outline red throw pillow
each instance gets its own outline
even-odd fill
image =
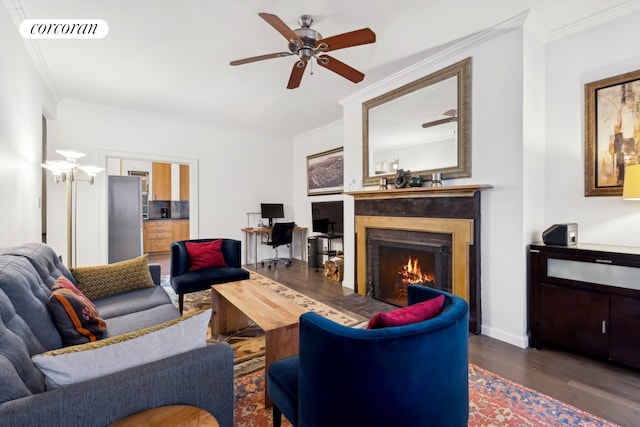
[[[222,240],[218,239],[210,242],[186,242],[185,244],[190,260],[190,266],[189,271],[192,271],[206,268],[225,267],[227,266],[221,250],[222,244]]]
[[[396,326],[401,326],[419,322],[436,317],[442,310],[444,302],[444,294],[437,297],[420,303],[401,308],[385,313],[381,312],[372,317],[368,324],[367,329],[375,329]]]

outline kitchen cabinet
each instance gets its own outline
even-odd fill
[[[172,220],[173,230],[173,241],[188,240],[190,235],[189,228],[189,220],[185,219],[178,220]]]
[[[529,249],[529,281],[528,285],[530,341],[532,346],[540,349],[544,343],[548,343],[634,367],[640,369],[640,279],[640,248],[608,246],[604,245],[579,244],[572,246],[531,245]]]
[[[189,165],[185,164],[176,164],[157,162],[152,162],[152,200],[158,200],[165,201],[174,200],[189,201]]]
[[[180,190],[179,192],[180,196],[179,200],[184,201],[189,201],[189,187],[190,183],[189,178],[189,165],[181,164],[179,169],[180,173]]]
[[[144,221],[143,234],[143,244],[145,253],[158,252],[168,252],[170,249],[170,242],[189,239],[189,219],[176,219],[174,220],[148,220]]]
[[[171,200],[171,191],[172,187],[171,174],[171,163],[152,162],[152,200]]]

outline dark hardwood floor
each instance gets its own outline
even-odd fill
[[[541,350],[520,348],[483,335],[471,335],[469,342],[469,361],[474,364],[510,380],[519,383],[624,427],[640,426],[640,370],[629,368],[601,360],[594,359],[557,348],[545,347]],[[287,269],[283,264],[271,269],[258,265],[257,272],[318,300],[326,303],[330,300],[340,296],[350,294],[352,290],[342,287],[340,283],[325,279],[322,270],[316,271],[300,261],[295,261]],[[151,256],[150,262],[159,262],[163,265],[162,274],[169,274],[167,256]]]

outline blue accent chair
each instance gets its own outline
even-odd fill
[[[186,246],[187,241],[196,243],[213,241],[219,239],[207,238],[178,241],[170,243],[170,285],[179,297],[179,311],[183,313],[184,294],[199,291],[210,289],[212,285],[248,279],[249,272],[241,268],[241,241],[232,239],[222,238],[222,245],[221,250],[227,267],[206,268],[189,272],[190,262]]]
[[[410,285],[408,291],[408,304],[412,305],[445,294],[445,300],[442,312],[432,319],[409,325],[371,330],[346,327],[312,312],[300,316],[300,355],[279,360],[273,363],[268,371],[267,392],[273,403],[274,426],[279,427],[282,413],[295,427],[318,427],[429,426],[445,427],[454,426],[467,426],[469,411],[468,380],[468,306],[465,300],[449,293],[417,285]]]

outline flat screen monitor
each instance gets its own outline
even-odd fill
[[[342,236],[344,232],[343,211],[343,201],[328,201],[324,202],[312,202],[311,206],[312,210],[312,231],[318,233]]]
[[[283,204],[279,203],[261,203],[261,217],[269,220],[269,226],[272,227],[274,218],[284,218],[284,209]]]

